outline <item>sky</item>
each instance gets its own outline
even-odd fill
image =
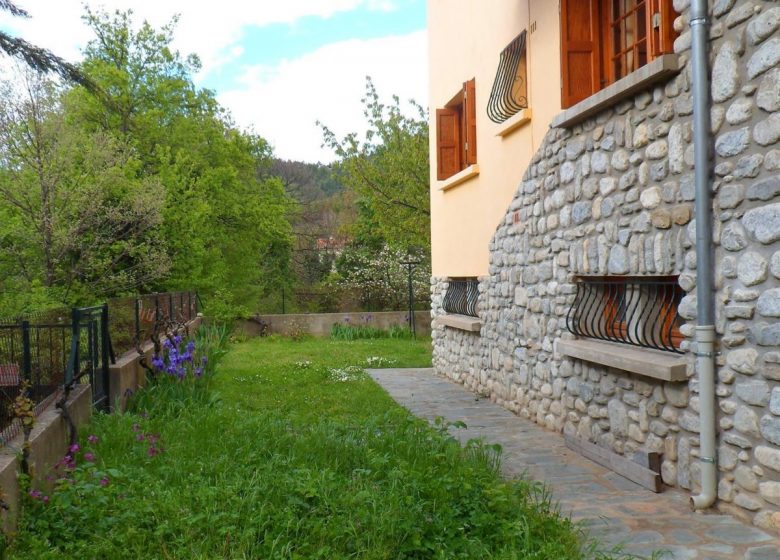
[[[158,27],[166,23],[177,13],[180,17],[173,46],[183,54],[196,53],[204,66],[195,78],[196,85],[212,89],[240,127],[260,134],[274,146],[276,157],[313,162],[331,162],[336,156],[323,146],[318,120],[342,136],[350,132],[363,132],[366,126],[360,101],[365,91],[365,78],[370,75],[383,101],[397,94],[403,102],[412,98],[424,106],[427,101],[427,50],[425,0],[219,0],[97,0],[88,2],[92,10],[102,7],[109,11],[132,8],[138,22],[145,20]],[[91,33],[80,18],[84,12],[82,0],[13,0],[33,16],[27,20],[0,14],[0,28],[50,50],[70,61],[78,61]]]

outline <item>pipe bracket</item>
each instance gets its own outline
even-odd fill
[[[700,462],[708,463],[713,464],[716,462],[714,457],[706,457],[703,456],[699,457]]]

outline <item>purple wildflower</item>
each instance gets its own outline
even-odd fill
[[[42,497],[42,501],[44,504],[48,504],[50,499],[49,496],[45,495]]]
[[[42,494],[39,490],[35,489],[31,489],[29,492],[30,497],[37,500],[41,498]]]
[[[136,437],[136,440],[140,442],[141,442],[145,440],[145,436],[143,433],[139,433]]]
[[[80,446],[76,443],[74,444],[72,444],[69,448],[69,450],[71,454],[76,453],[80,450]]]
[[[164,361],[162,357],[155,356],[152,360],[152,366],[157,370],[162,370],[164,367]]]
[[[99,438],[95,435],[89,435],[87,439],[87,441],[91,444],[97,444],[99,440]]]
[[[108,477],[105,477],[101,478],[100,482],[99,482],[101,486],[105,487],[109,485],[109,481],[110,482]]]
[[[94,462],[95,458],[94,454],[90,452],[86,452],[84,456],[85,461],[90,462]]]
[[[197,367],[194,372],[195,377],[199,378],[202,376],[203,370],[201,367]]]

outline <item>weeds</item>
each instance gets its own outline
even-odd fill
[[[185,397],[151,389],[146,396],[138,395],[133,413],[95,416],[86,433],[92,434],[67,462],[66,488],[45,501],[37,495],[20,520],[20,532],[10,551],[13,558],[205,559],[209,558],[328,559],[496,559],[563,560],[584,558],[578,528],[559,514],[543,486],[527,480],[502,481],[498,475],[500,448],[475,441],[462,448],[449,432],[465,425],[440,421],[432,428],[400,408],[355,365],[384,359],[405,368],[430,364],[430,344],[422,341],[365,340],[346,345],[326,340],[257,339],[233,348],[221,364],[218,374],[197,379],[209,395],[221,394],[221,400],[190,397],[186,406],[164,404]]]

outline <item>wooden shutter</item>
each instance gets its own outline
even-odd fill
[[[464,157],[465,166],[477,163],[476,115],[475,78],[464,83],[464,95],[463,112],[464,116],[463,123],[463,132],[465,159]]]
[[[561,0],[561,59],[562,81],[562,106],[567,108],[588,97],[601,89],[601,76],[599,32],[600,26],[598,0]]]
[[[673,27],[674,21],[676,14],[673,7],[673,0],[649,0],[648,20],[648,25],[650,41],[650,59],[656,58],[662,55],[674,52],[674,41],[677,36],[677,34]]]
[[[436,141],[437,175],[438,180],[443,180],[451,176],[460,171],[461,167],[460,118],[459,110],[448,108],[436,109]]]

